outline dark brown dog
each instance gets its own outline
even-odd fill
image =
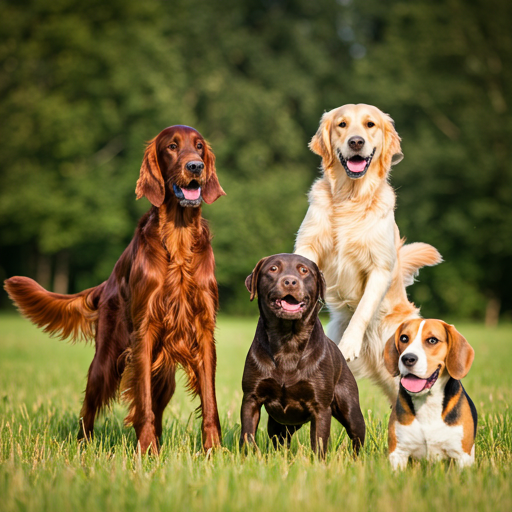
[[[141,219],[131,242],[121,256],[108,280],[98,286],[73,295],[60,295],[47,291],[27,277],[13,277],[6,281],[5,288],[22,313],[47,332],[66,338],[95,338],[96,352],[90,367],[81,418],[80,438],[91,437],[97,413],[114,398],[119,386],[130,403],[130,411],[125,423],[134,425],[142,453],[150,449],[158,452],[158,440],[162,433],[162,415],[175,390],[175,366],[182,365],[188,376],[190,390],[201,398],[203,446],[207,449],[220,443],[221,433],[215,394],[215,374],[216,360],[214,331],[218,299],[217,285],[214,274],[214,257],[210,242],[211,237],[206,221],[202,219],[200,206],[203,200],[209,204],[224,194],[216,175],[214,154],[202,135],[192,128],[178,125],[167,128],[147,145],[136,189],[137,197],[146,196],[153,206]]]
[[[331,416],[335,417],[346,429],[356,454],[364,443],[365,433],[365,423],[360,409],[357,384],[340,350],[324,333],[318,315],[325,293],[325,281],[316,264],[304,257],[293,254],[280,254],[261,259],[245,282],[253,300],[257,293],[260,316],[255,336],[246,360],[242,384],[244,395],[241,410],[241,447],[245,442],[254,443],[260,416],[260,409],[263,404],[269,414],[268,433],[276,447],[286,441],[288,445],[294,432],[304,424],[311,421],[311,446],[314,451],[324,456],[330,434]]]

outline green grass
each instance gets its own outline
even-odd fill
[[[406,471],[396,474],[391,471],[386,458],[387,421],[390,409],[378,388],[360,381],[361,404],[367,423],[367,442],[360,458],[355,462],[348,451],[347,436],[337,422],[332,423],[332,440],[326,461],[318,461],[309,450],[309,428],[302,428],[289,451],[273,451],[266,436],[266,419],[263,415],[258,436],[260,452],[243,457],[238,450],[242,366],[255,329],[255,319],[221,318],[218,324],[218,354],[217,393],[223,431],[223,447],[208,458],[200,449],[200,422],[193,413],[198,401],[191,401],[183,389],[183,380],[165,415],[164,441],[160,457],[140,457],[134,452],[135,440],[133,430],[123,428],[124,406],[117,404],[97,422],[94,442],[80,446],[75,440],[86,374],[94,349],[83,344],[74,346],[49,338],[17,315],[0,315],[0,511],[49,511],[133,510],[240,511],[379,511],[512,511],[512,487],[510,477],[512,454],[512,418],[509,405],[512,399],[512,327],[508,325],[491,331],[474,324],[457,323],[458,328],[476,349],[475,364],[463,383],[480,412],[475,465],[461,472],[451,463],[411,462]]]

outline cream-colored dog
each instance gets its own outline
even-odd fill
[[[402,322],[419,317],[419,311],[407,298],[405,287],[412,284],[419,268],[439,263],[442,257],[434,247],[421,243],[403,245],[394,218],[395,194],[387,180],[392,165],[402,161],[400,141],[391,118],[373,106],[361,104],[340,107],[324,114],[317,132],[310,142],[311,150],[322,157],[323,176],[315,182],[309,194],[310,207],[297,235],[295,252],[313,260],[324,273],[328,289],[326,300],[332,318],[327,330],[328,336],[338,344],[350,367],[357,377],[368,377],[380,385],[391,401],[396,400],[398,383],[386,370],[383,360],[383,351],[386,341]]]

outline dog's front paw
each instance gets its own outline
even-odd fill
[[[394,453],[390,453],[388,458],[393,470],[397,471],[398,470],[402,470],[406,468],[407,466],[408,461],[409,457],[408,455],[403,453],[393,452]]]
[[[362,345],[362,341],[356,342],[352,341],[348,341],[344,336],[340,342],[339,347],[343,355],[347,361],[352,361],[359,357],[361,352]]]

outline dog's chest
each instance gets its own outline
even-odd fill
[[[315,390],[311,383],[305,380],[283,381],[284,380],[271,377],[261,381],[258,385],[256,390],[256,394],[261,397],[268,413],[279,422],[285,424],[296,424],[303,423],[309,420],[316,404],[316,397]]]
[[[429,395],[423,404],[415,403],[415,419],[408,425],[404,425],[397,421],[395,427],[397,442],[398,447],[407,451],[416,458],[455,458],[462,453],[463,425],[449,425],[444,422],[442,417],[443,407],[443,394]]]
[[[367,275],[375,268],[392,269],[396,258],[396,250],[394,246],[394,219],[392,209],[388,209],[388,213],[364,211],[349,215],[344,211],[342,215],[337,211],[333,212],[331,221],[333,230],[333,251],[327,257],[325,263],[326,280],[329,287],[334,284],[339,295],[346,299],[357,300],[362,296]]]
[[[214,261],[211,247],[207,241],[195,243],[196,238],[201,239],[199,231],[192,237],[182,234],[180,239],[174,232],[173,237],[165,238],[165,266],[161,267],[160,285],[154,303],[156,307],[153,310],[163,328],[163,335],[166,340],[173,343],[166,343],[167,350],[172,351],[177,341],[190,348],[206,333],[213,333],[217,303],[217,286],[214,274]]]

